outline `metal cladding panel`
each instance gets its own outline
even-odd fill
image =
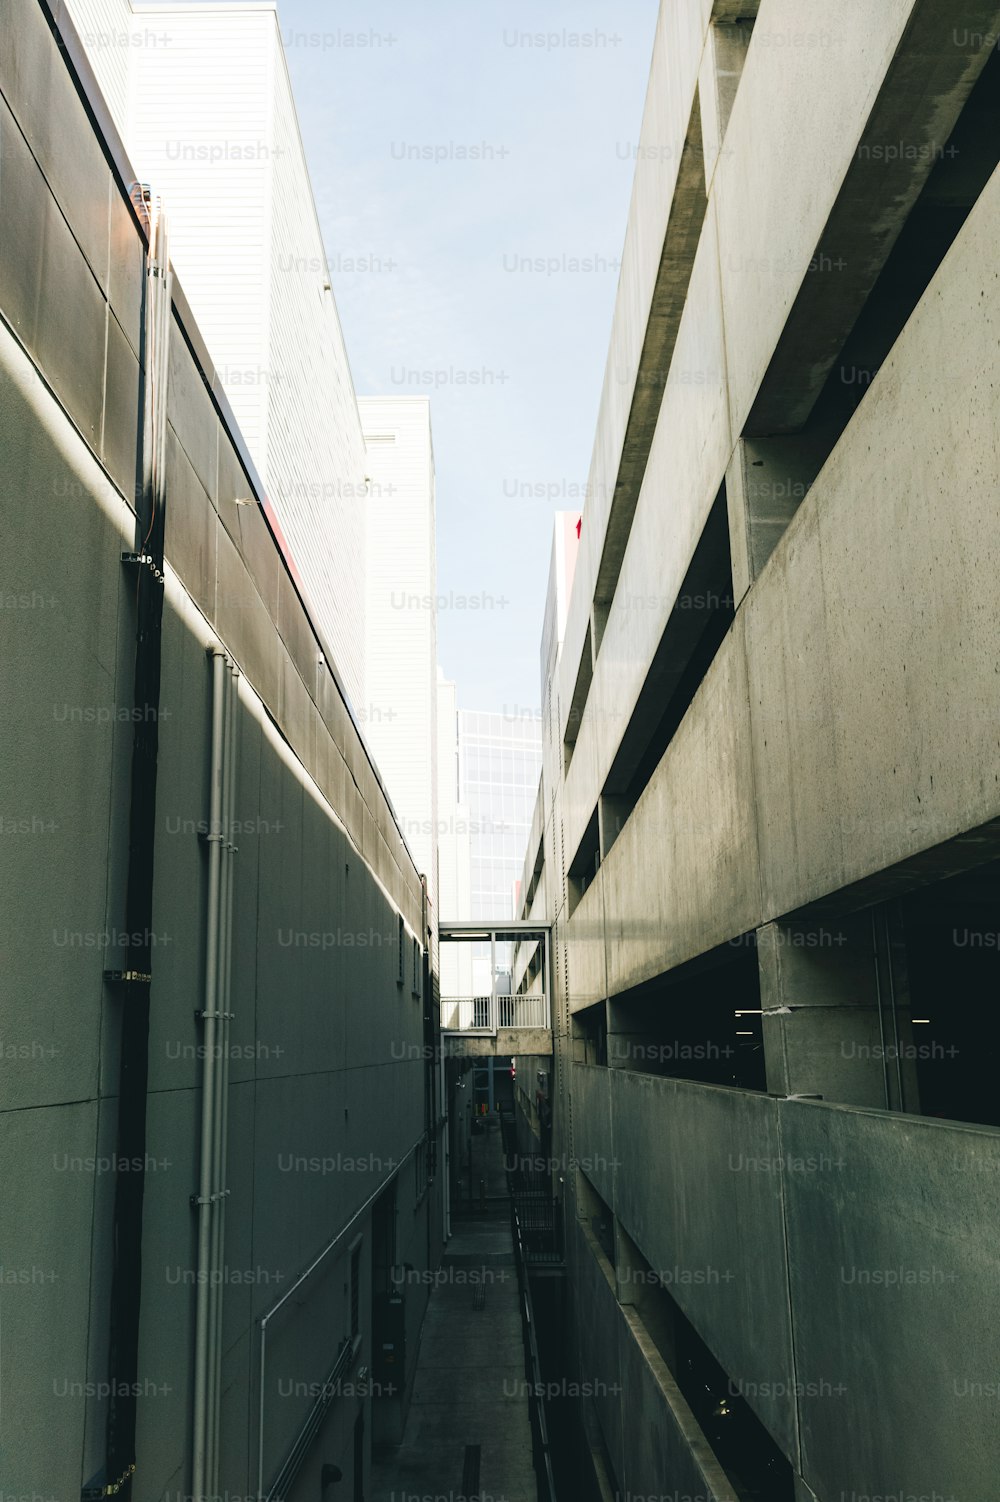
[[[11,1496],[39,1494],[39,1477],[47,1477],[44,1496],[78,1497],[87,1408],[72,1386],[88,1373],[87,1352],[90,1305],[88,1235],[91,1223],[94,1174],[72,1169],[95,1152],[97,1106],[93,1100],[53,1108],[0,1112],[0,1167],[6,1204],[18,1206],[18,1215],[6,1215],[3,1270],[6,1284],[19,1279],[21,1286],[4,1288],[4,1367],[0,1389],[5,1411],[4,1491]]]

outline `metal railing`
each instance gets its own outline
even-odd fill
[[[510,1197],[511,1226],[521,1314],[525,1364],[524,1368],[528,1389],[533,1461],[536,1476],[538,1502],[557,1502],[551,1445],[544,1396],[542,1372],[530,1278],[528,1272],[530,1260],[516,1188],[522,1182],[520,1172],[510,1170],[510,1164],[517,1158],[517,1135],[512,1116],[504,1111],[501,1115],[501,1128]]]
[[[547,1029],[549,1025],[548,995],[544,993],[527,993],[522,995],[487,995],[441,998],[441,1027],[443,1031],[493,1036],[500,1029]]]

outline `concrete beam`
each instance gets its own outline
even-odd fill
[[[721,24],[756,18],[759,10],[760,0],[715,0],[712,10],[712,21]]]
[[[619,369],[617,379],[635,384],[593,597],[598,603],[612,600],[632,523],[684,307],[692,269],[707,208],[700,106],[696,95],[684,144],[640,359],[636,370]]]
[[[995,36],[1000,28],[1000,4],[995,0],[972,0],[962,8],[962,27],[956,27],[953,0],[917,0],[893,58],[745,426],[747,437],[794,432],[806,422],[840,351],[874,285],[917,198],[938,160],[991,51],[981,38]]]
[[[704,151],[705,182],[709,189],[722,146],[753,30],[752,16],[743,13],[751,8],[734,0],[733,4],[723,8],[737,13],[720,18],[709,28],[699,79],[699,95]]]
[[[442,1032],[444,1055],[449,1058],[513,1057],[547,1057],[553,1054],[552,1035],[548,1029],[499,1029],[496,1035],[471,1035]]]
[[[764,1047],[769,1093],[780,1095],[815,1095],[840,1103],[866,1107],[917,1110],[918,1092],[913,1060],[909,999],[904,967],[887,910],[877,909],[829,925],[769,923],[757,931]]]

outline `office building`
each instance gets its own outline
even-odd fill
[[[360,405],[366,447],[369,490],[365,513],[367,530],[365,596],[366,677],[365,734],[372,747],[418,869],[427,876],[432,903],[437,904],[436,840],[438,827],[437,718],[437,620],[434,459],[429,398],[421,397],[364,397]]]
[[[162,199],[171,216],[171,257],[265,489],[271,519],[284,536],[293,569],[355,714],[365,705],[364,669],[366,457],[359,412],[291,90],[276,3],[130,6],[127,0],[67,0],[136,174]]]

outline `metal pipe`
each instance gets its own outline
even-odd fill
[[[451,1236],[450,1138],[450,1115],[447,1088],[447,1070],[444,1041],[440,1038],[439,1045],[440,1058],[439,1081],[440,1100],[439,1119],[439,1128],[443,1142],[442,1153],[443,1188],[442,1203],[444,1240],[446,1245]]]
[[[222,778],[219,913],[219,935],[217,959],[217,1002],[216,1085],[213,1106],[211,1235],[209,1294],[209,1327],[207,1449],[206,1474],[210,1494],[214,1497],[219,1403],[218,1320],[221,1299],[221,1264],[220,1253],[222,1173],[221,1152],[225,1096],[226,1018],[226,976],[228,956],[227,903],[231,875],[230,832],[231,817],[230,748],[232,724],[232,673],[227,659],[224,677],[223,709]]]
[[[153,879],[156,838],[156,803],[162,649],[165,512],[165,422],[170,324],[170,272],[165,221],[157,205],[147,209],[152,229],[145,266],[142,314],[143,407],[140,491],[136,498],[136,539],[140,550],[122,557],[136,571],[136,635],[133,699],[137,713],[133,736],[124,927],[129,935],[122,970],[109,972],[106,979],[124,987],[119,1070],[117,1155],[124,1164],[145,1164],[152,962]],[[106,1418],[105,1474],[83,1489],[112,1488],[129,1502],[136,1465],[137,1391],[142,1268],[142,1225],[145,1167],[115,1174],[112,1236],[113,1253],[108,1340],[110,1392]]]
[[[198,1221],[198,1258],[196,1284],[195,1360],[192,1469],[192,1495],[195,1502],[205,1502],[207,1479],[206,1471],[208,1438],[210,1289],[213,1174],[212,1140],[216,1083],[215,1054],[218,1002],[219,901],[221,874],[224,705],[225,654],[217,647],[209,650],[212,658],[212,728],[209,825],[206,837],[209,847],[203,1048],[203,1062],[199,1192],[197,1199]]]
[[[219,1474],[223,1338],[223,1319],[226,1202],[228,1194],[227,1169],[231,1022],[232,1018],[232,943],[236,845],[233,840],[238,730],[239,672],[234,666],[227,676],[229,693],[228,738],[225,783],[226,880],[224,901],[221,908],[224,939],[220,950],[223,978],[220,990],[220,1006],[222,1013],[221,1079],[217,1152],[217,1194],[216,1213],[218,1230],[215,1323],[213,1335],[215,1370],[213,1407],[211,1413],[213,1425],[212,1466],[212,1496],[219,1492]]]
[[[227,902],[231,874],[230,833],[231,814],[230,749],[232,722],[232,675],[227,657],[223,678],[223,709],[220,867],[216,997],[218,1013],[215,1050],[215,1085],[210,1153],[212,1180],[210,1212],[210,1239],[208,1305],[208,1349],[206,1442],[206,1481],[210,1496],[215,1494],[219,1400],[218,1323],[221,1298],[221,1266],[220,1253],[222,1176],[221,1149],[225,1105],[226,1003],[226,975],[228,955]]]

